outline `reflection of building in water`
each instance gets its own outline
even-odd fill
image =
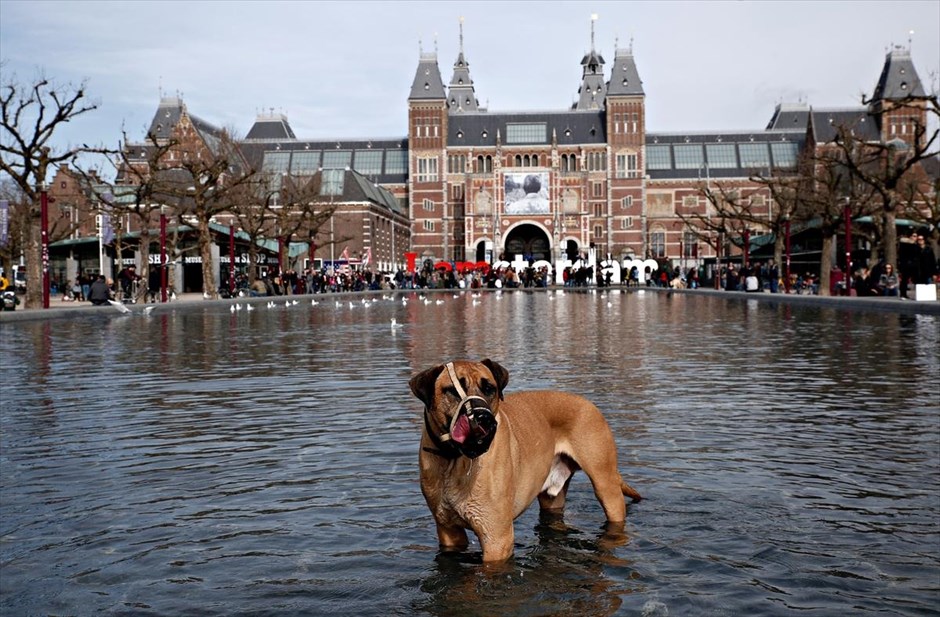
[[[424,259],[481,260],[487,248],[511,261],[516,252],[551,259],[596,247],[601,255],[653,257],[688,266],[714,259],[716,239],[696,237],[682,217],[715,214],[702,189],[720,184],[725,191],[746,202],[758,221],[780,215],[782,210],[755,176],[796,174],[800,152],[834,140],[839,125],[852,126],[867,140],[884,143],[894,139],[912,143],[915,123],[926,124],[926,96],[907,49],[896,48],[887,54],[882,75],[867,106],[829,110],[803,104],[777,104],[766,127],[742,131],[694,130],[682,133],[647,132],[645,95],[632,47],[615,49],[609,74],[604,56],[595,48],[592,22],[590,51],[581,58],[582,78],[573,107],[540,112],[493,112],[479,105],[463,46],[463,28],[450,82],[443,82],[436,53],[421,53],[408,98],[407,136],[393,139],[320,140],[298,139],[281,113],[260,116],[240,144],[246,158],[259,168],[277,174],[309,174],[323,168],[350,168],[392,192],[407,208],[411,226],[411,249]],[[522,185],[526,177],[537,176],[543,185],[537,196],[507,188],[509,179]],[[159,110],[150,129],[169,135],[170,126]],[[759,221],[752,226],[752,239],[767,230]],[[899,101],[912,99],[915,105],[901,106]]]

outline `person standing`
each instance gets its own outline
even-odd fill
[[[930,284],[934,283],[934,277],[937,272],[937,261],[933,249],[926,243],[926,239],[923,234],[919,234],[916,239],[916,245],[917,249],[914,264],[914,271],[913,276],[915,284]]]

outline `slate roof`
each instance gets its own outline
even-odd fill
[[[766,128],[770,130],[805,131],[812,113],[814,136],[816,143],[825,143],[834,140],[840,126],[850,127],[861,138],[868,141],[880,141],[880,133],[876,116],[871,114],[868,107],[838,108],[814,108],[804,104],[787,105],[779,104]]]
[[[402,216],[407,216],[407,209],[387,190],[374,183],[364,176],[352,170],[347,170],[344,185],[343,199],[350,201],[369,201],[385,208]]]
[[[559,112],[510,112],[496,113],[486,112],[451,115],[448,125],[447,147],[495,147],[498,132],[504,147],[523,147],[527,145],[544,145],[551,144],[554,135],[559,145],[585,145],[606,143],[605,112],[597,110],[571,110]],[[520,143],[508,143],[507,138],[507,128],[508,124],[545,124],[545,140],[536,142]]]
[[[422,53],[409,96],[409,100],[434,100],[446,98],[445,90],[438,65],[436,53]]]
[[[288,122],[287,117],[281,114],[275,115],[259,115],[256,119],[254,124],[244,139],[295,139],[296,137],[291,128]]]
[[[638,95],[645,95],[633,55],[631,50],[618,49],[615,54],[615,58],[607,88],[607,96]]]
[[[898,100],[910,97],[925,97],[925,92],[912,61],[910,50],[897,47],[887,54],[881,75],[875,87],[872,100]]]

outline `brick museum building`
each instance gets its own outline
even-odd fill
[[[399,138],[328,140],[296,136],[284,114],[260,114],[238,146],[250,166],[272,174],[306,177],[341,169],[354,173],[344,184],[354,187],[362,207],[347,208],[341,227],[350,230],[348,250],[357,259],[369,252],[376,268],[391,272],[404,266],[406,252],[430,261],[575,260],[591,251],[598,260],[655,259],[672,266],[714,265],[719,246],[689,228],[689,217],[707,218],[712,207],[702,188],[717,184],[737,190],[758,220],[752,224],[752,238],[770,234],[781,212],[761,178],[797,173],[802,153],[832,141],[839,126],[850,125],[868,141],[913,140],[915,125],[926,126],[928,96],[906,49],[896,47],[889,52],[868,101],[855,107],[834,109],[783,103],[768,111],[768,125],[740,132],[700,130],[672,133],[657,132],[646,125],[646,93],[632,48],[617,48],[610,63],[595,47],[591,31],[591,50],[581,58],[582,80],[571,89],[578,94],[572,107],[546,111],[492,111],[480,105],[463,40],[461,24],[459,52],[445,82],[436,53],[421,53],[408,94],[407,132]],[[186,123],[209,144],[220,130],[191,114],[179,97],[162,99],[149,130],[156,139],[167,138],[180,123]],[[337,257],[323,226],[305,258],[327,263]],[[733,256],[736,248],[725,246],[720,257]]]

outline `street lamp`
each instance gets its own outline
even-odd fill
[[[166,304],[167,300],[167,246],[167,218],[165,212],[165,207],[161,204],[160,211],[160,268],[161,302]]]
[[[851,210],[850,201],[847,196],[844,200],[845,238],[845,295],[851,296],[851,287],[852,283],[851,276],[852,269],[851,246],[852,237],[851,236]]]
[[[41,226],[41,252],[42,274],[42,307],[47,310],[50,306],[50,287],[49,264],[48,212],[48,207],[49,203],[47,186],[44,181],[40,186]]]
[[[785,279],[784,284],[786,293],[790,293],[791,254],[791,224],[789,211],[784,216],[785,236]]]

